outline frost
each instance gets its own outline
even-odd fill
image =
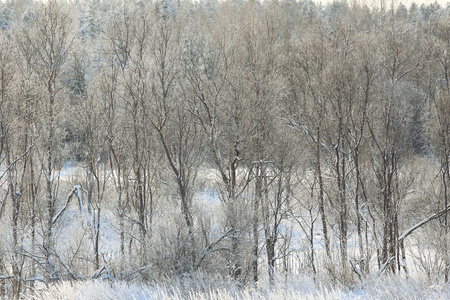
[[[68,300],[75,299],[80,300],[111,299],[160,300],[173,299],[177,300],[186,299],[190,300],[199,299],[214,299],[235,300],[266,299],[307,300],[344,299],[348,300],[365,299],[369,300],[384,299],[447,299],[450,295],[450,287],[437,284],[429,285],[423,282],[412,279],[403,279],[396,277],[381,279],[367,279],[364,284],[350,290],[329,284],[321,285],[316,285],[311,277],[299,277],[272,287],[265,280],[256,288],[252,286],[241,289],[231,283],[224,282],[220,287],[211,287],[200,290],[195,287],[204,285],[208,286],[208,277],[197,273],[191,280],[188,275],[175,281],[170,285],[158,285],[154,286],[133,284],[118,281],[112,283],[104,280],[84,281],[74,283],[68,282],[52,285],[30,299],[38,300],[45,299],[63,299]]]

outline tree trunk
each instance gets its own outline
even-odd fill
[[[253,234],[252,249],[252,264],[253,280],[255,284],[258,280],[258,261],[259,239],[259,233],[258,229],[259,221],[258,215],[259,211],[259,205],[262,200],[262,171],[259,163],[256,167],[255,174],[256,178],[255,179],[255,195],[253,203],[253,213],[252,228]]]
[[[322,225],[322,229],[324,240],[327,257],[331,259],[330,243],[328,235],[327,223],[326,218],[324,205],[324,189],[322,173],[321,168],[321,158],[320,151],[321,153],[320,140],[320,134],[321,130],[319,125],[317,129],[316,152],[316,167],[317,175],[319,183],[319,211],[321,218]]]
[[[266,242],[267,261],[269,281],[270,285],[274,287],[275,275],[275,247],[277,239],[278,222],[277,219],[278,218],[277,213],[280,203],[274,203],[274,208],[275,210],[271,217],[270,213],[270,209],[271,205],[269,198],[269,190],[266,173],[266,170],[263,169],[262,180],[263,186],[262,190],[264,191],[263,203],[262,208],[263,208],[264,230]],[[274,221],[273,226],[270,222],[272,216]],[[277,197],[280,197],[279,193]],[[281,188],[279,185],[279,189]]]
[[[339,135],[338,144],[336,148],[336,161],[337,181],[339,197],[339,240],[340,244],[341,264],[344,271],[347,266],[347,214],[346,191],[346,170],[345,166],[346,162],[344,150],[343,129],[342,117],[340,115],[339,120]]]
[[[35,178],[33,160],[33,156],[34,155],[30,154],[30,184],[29,186],[31,198],[31,221],[30,219],[31,225],[31,253],[35,253],[36,235],[36,195]],[[31,275],[33,279],[36,275],[36,262],[32,259],[31,266]],[[34,281],[31,281],[30,286],[31,284],[31,292],[34,292]]]
[[[360,213],[360,206],[359,202],[360,198],[360,183],[361,179],[359,165],[359,148],[357,145],[354,150],[354,159],[356,175],[355,201],[356,218],[356,222],[358,241],[359,250],[360,258],[360,268],[363,274],[367,274],[366,265],[368,259],[364,251],[364,246],[362,234],[361,218]]]
[[[317,273],[315,263],[315,259],[314,240],[314,225],[315,221],[313,218],[312,212],[310,209],[309,211],[311,222],[310,231],[309,236],[310,234],[310,251],[311,261],[311,265],[313,272],[314,280]]]
[[[53,153],[54,127],[54,97],[54,83],[50,78],[48,85],[49,97],[48,120],[48,135],[47,139],[46,176],[46,189],[47,211],[47,221],[44,238],[45,257],[47,261],[48,266],[51,270],[52,263],[50,261],[53,250],[53,218],[55,211],[55,201],[53,193],[52,179],[53,175]],[[46,279],[51,279],[50,277]]]
[[[9,192],[11,197],[12,203],[12,229],[13,241],[12,239],[13,247],[13,254],[11,258],[11,262],[13,274],[12,285],[12,295],[14,299],[19,299],[21,287],[21,276],[19,268],[19,258],[17,252],[19,249],[18,233],[19,227],[18,229],[19,224],[18,224],[20,209],[20,203],[19,194],[16,193],[16,187],[13,173],[13,169],[16,169],[12,167],[8,169]],[[11,150],[8,142],[6,149],[7,163],[10,167],[11,163]]]
[[[444,280],[447,284],[449,282],[450,270],[450,249],[449,242],[450,236],[449,238],[448,217],[448,212],[446,212],[443,217],[444,237],[443,246],[444,258],[445,262],[444,269]],[[444,148],[445,162],[443,165],[443,172],[442,176],[444,191],[444,207],[447,208],[449,204],[449,189],[448,185],[450,181],[450,165],[449,158],[450,154],[448,150],[446,141],[447,137],[444,137]]]

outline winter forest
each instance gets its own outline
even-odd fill
[[[142,1],[100,0],[49,1],[15,0],[1,2],[0,6],[0,299],[301,299],[449,299],[450,286],[450,6],[408,4],[385,1],[375,3],[335,2],[324,5],[305,0]]]

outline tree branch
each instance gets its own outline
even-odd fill
[[[209,244],[204,250],[200,256],[198,261],[194,268],[194,269],[198,269],[202,262],[205,258],[217,244],[221,242],[226,236],[234,230],[235,229],[231,228],[221,236],[215,241]]]
[[[435,213],[436,214],[431,215],[425,219],[413,226],[400,236],[398,239],[399,242],[403,240],[417,229],[431,221],[438,218],[443,215],[449,212],[450,212],[450,205],[444,209],[439,212]]]
[[[55,224],[60,217],[67,208],[70,201],[73,195],[74,195],[76,191],[79,198],[82,194],[80,192],[81,186],[77,185],[78,186],[74,186],[72,190],[69,194],[67,198],[64,206],[55,216],[52,221],[53,224]],[[80,203],[81,206],[82,202],[81,198],[80,197],[79,199]]]
[[[8,171],[14,164],[27,154],[34,145],[30,145],[28,149],[21,155],[17,158],[5,169],[3,173],[0,177],[0,182],[1,180]]]

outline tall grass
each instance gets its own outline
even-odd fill
[[[164,285],[148,285],[133,283],[102,281],[62,282],[43,289],[33,295],[24,295],[22,299],[33,300],[54,300],[58,299],[71,300],[120,300],[124,299],[143,300],[164,300],[168,299],[183,300],[206,299],[229,300],[240,299],[244,300],[257,299],[315,300],[336,299],[421,299],[450,299],[450,284],[433,284],[429,282],[402,278],[395,276],[388,276],[377,278],[368,278],[352,288],[334,285],[330,282],[323,284],[316,284],[308,277],[297,277],[289,282],[281,281],[272,287],[263,283],[257,287],[251,286],[240,288],[227,281],[217,282],[212,285],[208,282],[195,282],[190,279],[173,281]]]

